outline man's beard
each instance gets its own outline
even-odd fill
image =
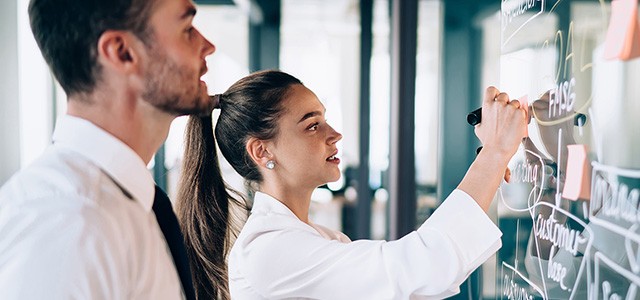
[[[210,115],[213,108],[210,103],[209,99],[201,99],[200,83],[193,75],[183,68],[181,68],[172,60],[155,48],[149,48],[150,56],[150,60],[145,77],[145,90],[142,96],[146,101],[161,110],[177,116],[188,115]],[[190,81],[194,81],[197,85],[191,88],[192,84]]]

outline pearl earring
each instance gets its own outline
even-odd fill
[[[270,170],[274,169],[275,167],[275,162],[273,160],[269,160],[266,164],[266,168]]]

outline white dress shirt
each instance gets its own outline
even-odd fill
[[[0,190],[0,299],[182,299],[183,295],[181,284],[167,245],[152,210],[154,194],[154,182],[142,159],[124,143],[86,120],[65,115],[59,120],[53,138],[54,142],[38,160],[12,177]]]
[[[229,258],[229,276],[232,299],[440,299],[457,293],[459,286],[471,272],[498,250],[501,245],[501,232],[470,196],[459,190],[455,190],[423,225],[417,230],[396,241],[359,240],[351,242],[339,232],[329,233],[327,228],[316,229],[317,225],[310,226],[300,220],[283,204],[267,194],[256,192],[252,213],[231,250]]]

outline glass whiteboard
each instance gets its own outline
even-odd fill
[[[616,35],[625,35],[624,29],[608,32],[611,18],[622,19],[631,11],[616,11],[609,1],[502,0],[500,14],[500,88],[514,98],[527,101],[531,118],[527,137],[509,165],[511,172],[510,183],[502,185],[496,196],[498,223],[503,233],[503,247],[498,253],[495,265],[495,299],[640,299],[640,143],[640,123],[634,119],[640,114],[640,63],[638,59],[622,60],[618,57],[611,59],[611,49],[616,48]]]

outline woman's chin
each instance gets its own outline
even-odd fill
[[[328,183],[336,182],[337,181],[341,178],[341,174],[338,172],[339,173],[329,179],[327,182]]]

